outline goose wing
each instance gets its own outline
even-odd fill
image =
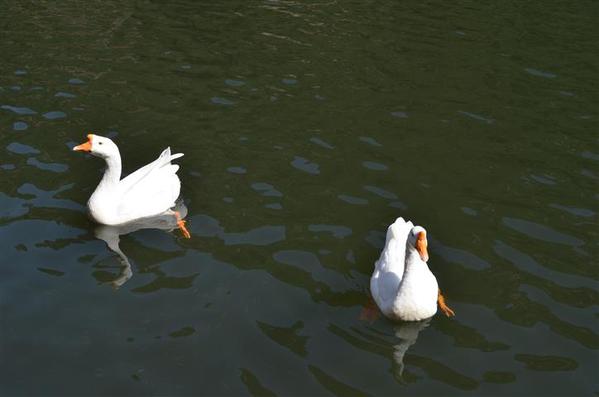
[[[387,230],[385,246],[378,261],[382,268],[380,270],[392,271],[403,275],[405,263],[406,246],[409,233],[415,225],[410,221],[405,221],[402,217],[398,217],[394,223],[389,226]]]
[[[118,209],[119,215],[125,219],[134,219],[147,217],[157,215],[175,206],[175,202],[179,195],[180,191],[180,181],[176,173],[180,166],[171,164],[171,160],[181,157],[184,154],[178,154],[172,155],[168,147],[155,161],[141,168],[121,181],[121,199]]]
[[[159,215],[175,206],[175,202],[179,195],[180,191],[180,181],[176,173],[179,167],[176,165],[168,165],[154,171],[149,175],[138,181],[121,196],[121,201],[118,208],[119,215],[124,219],[136,219]]]
[[[122,192],[124,193],[146,178],[151,177],[152,173],[167,165],[171,165],[171,161],[183,156],[183,153],[171,154],[171,147],[167,147],[156,160],[142,167],[130,174],[119,182],[119,186]]]
[[[385,246],[379,258],[375,264],[375,268],[371,280],[371,294],[383,312],[389,310],[398,293],[405,268],[405,263],[406,245],[409,233],[413,227],[412,222],[407,222],[401,217],[388,227]]]

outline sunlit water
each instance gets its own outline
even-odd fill
[[[194,2],[81,2],[3,2],[0,73],[0,386],[2,395],[241,395],[596,395],[598,350],[597,229],[598,178],[596,3],[462,3],[459,7],[440,2]],[[86,217],[85,203],[101,177],[102,160],[70,151],[90,131],[111,137],[120,145],[126,173],[154,159],[167,145],[186,154],[179,162],[191,240],[168,226],[135,230],[101,230]],[[427,323],[397,324],[363,313],[369,305],[368,282],[388,224],[401,215],[429,229],[430,265],[457,316],[451,320],[438,315]]]

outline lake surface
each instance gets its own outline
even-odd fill
[[[463,2],[453,7],[444,2],[350,2],[316,1],[158,2],[3,2],[0,74],[0,386],[2,395],[471,395],[597,395],[599,359],[598,224],[599,181],[597,2]],[[186,154],[178,162],[191,239],[155,227],[120,235],[121,257],[97,236],[106,236],[86,216],[85,204],[101,177],[102,160],[71,151],[90,131],[113,138],[120,147],[126,174],[154,159],[167,146]],[[457,317],[449,319],[438,314],[427,323],[394,324],[369,312],[369,278],[383,243],[386,227],[401,215],[429,230],[430,265]]]

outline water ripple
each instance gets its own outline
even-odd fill
[[[247,173],[247,169],[243,167],[239,166],[233,166],[235,167],[231,167],[227,168],[227,171],[234,174],[245,174]]]
[[[571,371],[578,368],[578,363],[574,360],[569,358],[556,356],[542,356],[530,354],[516,354],[515,359],[525,364],[527,368],[537,371]]]
[[[31,165],[39,169],[58,173],[62,173],[68,171],[68,166],[64,164],[56,163],[48,163],[42,162],[37,159],[33,157],[27,158],[27,164]]]
[[[324,148],[328,149],[332,149],[336,148],[332,145],[328,143],[317,137],[313,137],[309,139],[311,140],[309,141]]]
[[[245,82],[240,80],[232,79],[226,79],[225,82],[225,84],[230,86],[233,87],[240,87],[246,84],[245,83]]]
[[[367,191],[386,199],[395,200],[397,199],[397,195],[393,193],[378,187],[369,185],[366,185],[362,187]]]
[[[432,252],[441,256],[446,262],[464,265],[470,269],[479,270],[487,269],[491,267],[491,264],[485,260],[465,250],[447,246],[430,236]]]
[[[252,245],[261,246],[274,244],[274,243],[285,240],[285,234],[286,230],[285,226],[262,226],[250,230],[246,232],[238,233],[226,233],[221,235],[226,245]]]
[[[18,154],[38,154],[41,152],[40,151],[30,146],[16,142],[12,142],[6,147],[8,151]]]
[[[385,165],[377,162],[369,161],[365,161],[361,164],[366,168],[371,170],[380,171],[384,171],[388,169],[389,168]]]
[[[260,193],[261,195],[269,197],[282,197],[283,195],[280,191],[276,190],[273,185],[267,183],[261,182],[257,182],[251,184],[252,189]]]
[[[221,97],[214,96],[209,100],[214,104],[218,105],[231,106],[235,104],[236,103],[228,99]]]
[[[66,92],[58,92],[53,96],[57,97],[70,98],[75,98],[76,96],[77,95]]]
[[[13,130],[18,131],[23,131],[28,129],[28,125],[26,122],[18,121],[13,123]]]
[[[530,255],[515,248],[500,240],[494,240],[493,251],[500,257],[511,263],[519,269],[546,280],[553,280],[558,284],[570,288],[578,288],[580,287],[595,288],[595,283],[590,279],[563,272],[559,272],[548,268],[539,263]]]
[[[337,196],[340,200],[341,200],[347,203],[355,205],[364,205],[368,204],[368,200],[363,198],[358,197],[345,194],[341,194]]]
[[[584,241],[572,236],[562,233],[543,225],[537,223],[516,218],[504,217],[502,219],[503,224],[519,232],[536,239],[548,242],[574,246],[580,246],[584,244]]]
[[[370,137],[362,136],[358,139],[363,142],[368,144],[372,146],[378,147],[382,147],[382,145],[374,139]]]
[[[293,161],[291,163],[292,166],[297,169],[313,175],[318,175],[320,172],[318,164],[310,161],[302,157],[295,156]]]
[[[537,182],[547,185],[556,185],[556,183],[557,183],[553,177],[546,175],[540,176],[542,175],[537,175],[531,174],[530,177]]]
[[[65,118],[67,117],[66,113],[65,113],[61,111],[52,111],[45,113],[42,115],[45,119],[52,120]]]
[[[225,232],[225,229],[221,226],[219,221],[207,215],[197,215],[191,218],[190,226],[193,235],[197,235],[203,237],[218,237],[227,245],[250,245],[261,246],[270,245],[286,239],[286,227],[279,225],[270,225],[253,228],[245,232]]]
[[[477,216],[479,212],[474,209],[469,207],[460,207],[461,211],[467,215],[472,216]]]
[[[17,114],[22,115],[32,115],[37,114],[37,112],[29,108],[25,107],[18,107],[7,105],[2,105],[0,108],[11,111]]]
[[[496,120],[491,119],[491,118],[479,115],[471,112],[463,111],[462,112],[461,110],[457,112],[459,113],[473,119],[484,122],[488,124],[492,124]]]
[[[589,209],[570,206],[566,206],[554,203],[550,204],[549,203],[549,207],[558,209],[579,217],[586,217],[586,218],[595,216],[596,212]]]
[[[531,68],[525,68],[524,70],[531,75],[539,77],[542,77],[552,79],[556,77],[557,77],[557,75],[553,73],[539,70]]]
[[[344,238],[352,234],[352,229],[345,226],[336,225],[316,224],[312,224],[307,228],[312,232],[328,232],[332,234],[336,238]]]

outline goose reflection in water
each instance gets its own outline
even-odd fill
[[[404,361],[404,357],[410,347],[416,343],[419,333],[429,326],[433,317],[431,317],[420,321],[406,322],[395,323],[393,330],[397,343],[393,343],[393,367],[392,371],[396,379],[403,383],[403,374],[405,366]],[[372,324],[380,318],[385,318],[372,298],[370,298],[366,304],[362,308],[359,318],[362,321],[366,321]]]
[[[403,380],[402,376],[405,367],[404,362],[404,357],[409,348],[416,343],[419,333],[424,329],[430,325],[431,318],[416,322],[408,322],[396,325],[394,328],[395,335],[399,342],[393,345],[393,359],[394,363],[393,370],[394,375],[399,381]]]
[[[114,289],[118,289],[132,277],[132,271],[130,262],[128,258],[119,247],[120,240],[120,236],[132,233],[142,229],[158,229],[167,231],[171,231],[178,228],[178,219],[174,212],[175,211],[179,213],[180,219],[185,219],[188,211],[183,202],[178,202],[173,210],[173,213],[167,213],[152,217],[143,218],[120,225],[113,226],[103,225],[98,226],[94,231],[96,238],[102,240],[107,244],[108,248],[117,254],[123,268],[117,278],[110,282]]]

